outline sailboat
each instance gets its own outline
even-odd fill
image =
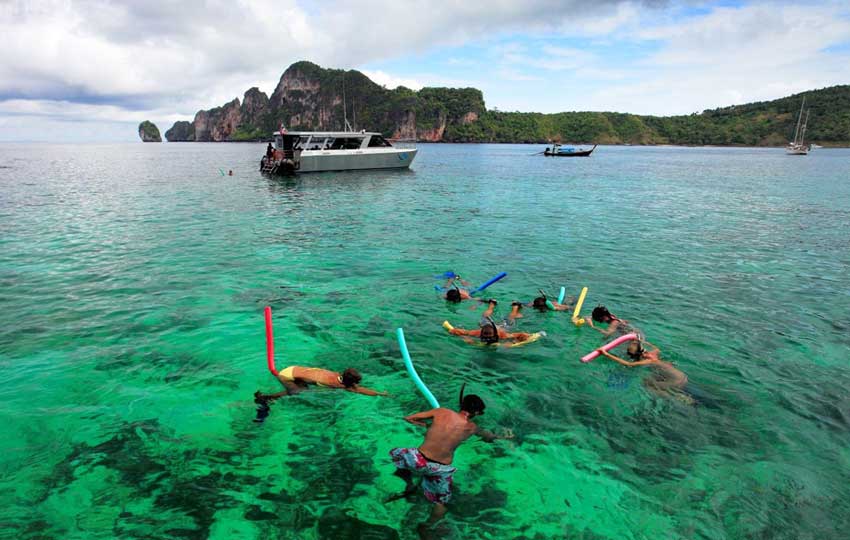
[[[809,110],[806,111],[805,120],[803,120],[803,112],[805,104],[805,96],[798,116],[798,120],[795,131],[794,141],[789,143],[786,147],[786,154],[791,155],[807,155],[809,148],[804,143],[805,135],[809,114]]]

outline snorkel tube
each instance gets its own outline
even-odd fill
[[[556,309],[552,302],[549,300],[546,294],[542,289],[538,289],[538,291],[544,299],[547,307],[553,311],[557,310]]]
[[[477,293],[482,291],[494,283],[504,278],[508,274],[505,272],[501,272],[496,276],[492,278],[474,290],[470,292],[470,296],[474,296]]]
[[[274,345],[271,308],[267,305],[264,310],[265,318],[267,354],[267,365],[269,370],[273,375],[277,376],[278,372],[275,367],[274,358]]]
[[[402,328],[397,328],[397,337],[404,363],[408,373],[416,386],[433,408],[439,408],[440,406],[437,400],[423,382],[414,368],[405,342],[404,333]]]

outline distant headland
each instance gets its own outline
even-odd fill
[[[426,88],[416,91],[403,87],[388,89],[375,83],[357,70],[325,69],[308,61],[299,61],[286,68],[270,98],[254,86],[243,97],[212,109],[198,111],[192,122],[178,121],[164,134],[168,141],[208,141],[212,142],[265,141],[281,124],[291,130],[340,130],[344,129],[343,88],[348,119],[357,127],[382,132],[386,137],[415,139],[431,142],[518,143],[541,143],[562,141],[607,144],[651,145],[655,144],[698,145],[782,146],[793,136],[796,114],[804,96],[811,112],[806,140],[826,146],[850,146],[850,84],[814,90],[771,101],[732,106],[687,115],[663,117],[607,112],[522,113],[487,110],[481,90],[473,88]]]

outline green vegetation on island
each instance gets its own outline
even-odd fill
[[[403,87],[388,89],[375,83],[357,70],[325,69],[313,63],[302,61],[293,64],[285,71],[270,98],[256,88],[247,91],[242,102],[237,99],[223,106],[197,113],[193,122],[177,122],[165,135],[169,141],[264,141],[281,125],[291,130],[343,130],[346,115],[352,126],[381,132],[387,137],[416,138],[422,141],[524,143],[570,142],[576,143],[780,146],[792,138],[798,111],[804,97],[810,113],[806,140],[824,145],[850,146],[850,85],[813,90],[771,101],[726,107],[687,115],[662,117],[613,112],[565,112],[549,114],[487,110],[482,92],[473,88],[426,88],[416,91]]]
[[[149,121],[145,120],[139,124],[138,131],[140,139],[144,142],[162,142],[160,132],[156,125]]]

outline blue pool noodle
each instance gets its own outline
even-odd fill
[[[494,283],[505,277],[507,274],[506,272],[502,272],[489,280],[482,285],[477,288],[473,291],[469,292],[471,296],[485,289]]]
[[[559,293],[558,300],[557,299],[558,304],[563,304],[563,302],[565,295],[565,287],[562,286]]]
[[[430,404],[434,408],[440,408],[439,403],[430,391],[425,385],[415,370],[406,345],[403,329],[401,328],[397,328],[397,335],[398,341],[404,362],[409,375],[419,390]]]

